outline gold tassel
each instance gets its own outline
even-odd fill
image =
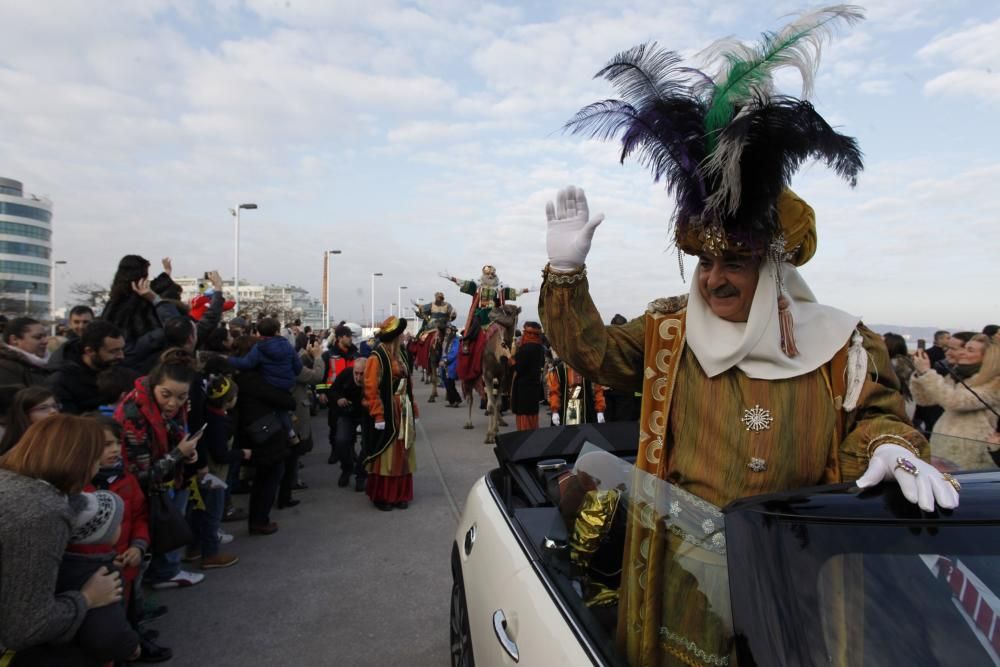
[[[784,353],[791,358],[798,356],[798,352],[794,337],[793,329],[794,325],[793,317],[789,308],[790,303],[787,297],[783,293],[778,297],[779,319],[779,327],[781,339],[781,346]]]

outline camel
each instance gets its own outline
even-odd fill
[[[463,390],[468,406],[468,420],[464,428],[473,429],[472,417],[474,389],[487,398],[487,414],[489,418],[489,424],[484,444],[494,444],[500,426],[505,425],[500,414],[500,390],[509,367],[509,360],[517,320],[521,308],[509,303],[492,309],[489,315],[491,323],[479,336],[486,336],[478,376],[463,378]]]

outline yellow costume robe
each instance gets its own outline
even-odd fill
[[[754,380],[735,367],[709,379],[685,342],[685,297],[655,301],[644,315],[620,326],[605,326],[590,297],[586,278],[570,286],[544,282],[538,308],[547,336],[558,354],[592,381],[624,391],[642,391],[639,447],[636,462],[637,476],[663,480],[720,508],[740,497],[857,479],[867,467],[869,443],[882,433],[903,436],[927,458],[930,454],[926,440],[909,424],[886,349],[877,335],[859,326],[869,358],[868,372],[856,410],[843,411],[848,341],[828,363],[813,372],[783,380]],[[656,517],[663,508],[666,484],[633,483],[624,558],[617,629],[619,646],[631,665],[733,665],[728,609],[715,609],[681,559],[696,560],[698,568],[716,568],[725,577],[725,547],[722,541],[694,556],[682,536]],[[743,418],[754,409],[771,419],[765,428],[753,430]]]

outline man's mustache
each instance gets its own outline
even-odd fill
[[[739,292],[733,285],[724,285],[717,288],[708,290],[712,296],[718,298],[724,298],[738,296]]]

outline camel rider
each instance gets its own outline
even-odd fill
[[[472,296],[472,301],[466,325],[467,331],[474,318],[483,329],[489,325],[489,312],[495,307],[503,306],[506,301],[515,301],[518,295],[529,293],[529,288],[517,289],[503,286],[499,281],[495,268],[491,265],[485,265],[482,269],[482,274],[478,284],[473,280],[461,280],[454,276],[448,276],[449,280],[459,286],[461,292]]]
[[[605,423],[605,402],[603,386],[594,384],[561,360],[557,360],[547,377],[549,406],[552,412],[552,422],[553,426],[587,423]]]
[[[630,665],[730,664],[735,641],[729,621],[714,604],[715,591],[700,586],[703,571],[725,568],[725,535],[718,531],[719,508],[746,496],[790,491],[813,485],[852,481],[863,489],[884,482],[898,484],[903,496],[926,512],[958,506],[960,484],[930,465],[928,441],[910,424],[884,342],[855,316],[817,302],[798,268],[810,259],[818,247],[814,209],[788,189],[795,169],[807,158],[821,158],[852,184],[863,167],[857,142],[834,131],[808,102],[776,94],[770,69],[795,64],[811,81],[825,31],[837,21],[851,23],[861,18],[856,6],[836,6],[803,16],[756,47],[725,40],[703,51],[718,59],[705,74],[678,65],[681,56],[647,44],[618,55],[600,74],[620,89],[622,98],[583,109],[568,126],[589,136],[622,136],[622,158],[636,156],[650,167],[656,179],[664,178],[675,199],[671,233],[679,251],[698,257],[689,295],[654,301],[642,316],[621,325],[606,326],[590,295],[585,261],[602,214],[591,217],[583,190],[569,186],[546,209],[548,262],[538,308],[548,338],[559,355],[593,382],[643,394],[635,472],[649,480],[630,489],[628,520],[616,626],[618,644]],[[699,530],[684,530],[680,523],[695,505],[708,509]],[[656,504],[666,497],[693,497],[692,504]],[[763,64],[749,57],[766,48],[775,51]],[[736,85],[750,68],[754,84]],[[688,555],[696,542],[697,558]]]

